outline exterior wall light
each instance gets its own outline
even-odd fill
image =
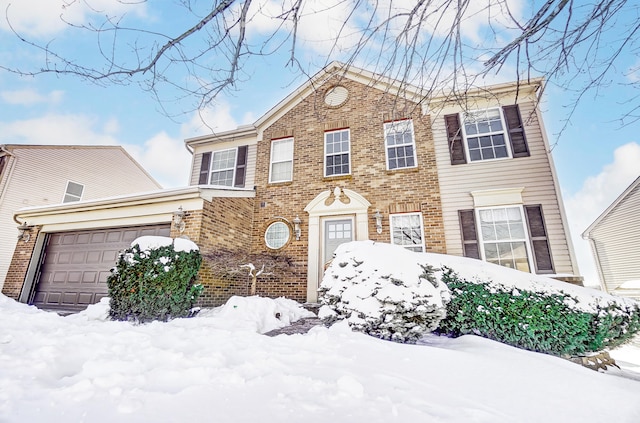
[[[16,228],[19,230],[18,240],[22,240],[25,242],[29,242],[30,238],[30,233],[31,227],[27,225],[26,221]]]
[[[379,210],[376,210],[375,215],[374,213],[373,218],[375,218],[376,224],[376,232],[379,234],[383,233],[382,232],[382,217],[383,217]]]
[[[173,221],[175,226],[181,234],[182,233],[183,233],[185,229],[185,223],[183,219],[185,215],[185,213],[182,208],[181,206],[180,206],[177,211],[173,211]]]
[[[298,215],[296,215],[296,216],[293,220],[294,228],[294,232],[296,240],[300,240],[301,234],[301,224],[302,222]]]

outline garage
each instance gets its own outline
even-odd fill
[[[116,263],[119,252],[130,246],[131,242],[138,237],[147,235],[170,236],[170,223],[160,225],[51,233],[47,234],[44,248],[40,263],[32,304],[43,309],[61,312],[78,312],[108,295],[106,281]]]

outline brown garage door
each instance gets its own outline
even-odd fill
[[[108,295],[106,281],[111,269],[115,266],[119,252],[127,248],[133,240],[140,236],[147,235],[169,236],[170,224],[162,225],[54,233],[48,235],[44,255],[41,261],[40,273],[35,290],[33,304],[42,309],[69,312],[78,312]]]

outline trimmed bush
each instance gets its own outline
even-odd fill
[[[434,269],[428,264],[420,261],[425,257],[402,247],[368,241],[362,241],[343,244],[336,250],[334,259],[325,273],[319,292],[322,306],[318,316],[328,325],[340,320],[346,320],[352,329],[383,339],[407,343],[413,343],[426,334],[434,330],[445,315],[445,304],[449,296],[447,287],[437,281]]]
[[[519,289],[490,281],[469,281],[458,276],[452,269],[444,266],[441,280],[451,290],[451,300],[447,306],[447,317],[441,321],[437,331],[442,334],[454,336],[474,334],[528,350],[556,355],[583,355],[615,347],[624,343],[640,331],[640,303],[612,297],[610,301],[600,298],[588,307],[578,307],[579,299],[561,291],[553,293],[546,291],[537,292]]]
[[[174,318],[190,316],[195,302],[203,290],[203,286],[194,282],[202,261],[200,253],[197,249],[189,251],[176,251],[173,244],[142,248],[134,240],[134,245],[121,254],[116,265],[107,281],[110,299],[110,319],[139,322],[146,322],[155,320],[164,321]]]

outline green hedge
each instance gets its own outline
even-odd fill
[[[615,347],[624,343],[640,331],[640,303],[618,299],[595,298],[590,307],[592,311],[587,312],[575,306],[579,300],[559,290],[555,293],[526,291],[504,286],[493,282],[471,282],[461,278],[451,268],[443,267],[442,281],[450,288],[452,298],[447,307],[447,317],[441,321],[437,330],[441,334],[456,336],[474,334],[528,350],[556,355],[582,355]]]
[[[116,265],[107,281],[110,300],[110,319],[143,322],[155,320],[166,321],[173,318],[190,316],[195,302],[203,289],[202,285],[194,283],[202,260],[200,252],[196,250],[187,252],[183,251],[176,252],[173,245],[159,247],[141,252],[140,245],[136,244],[121,254]]]

